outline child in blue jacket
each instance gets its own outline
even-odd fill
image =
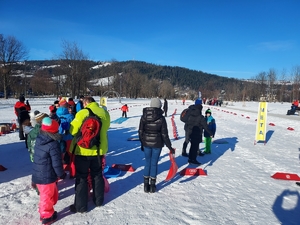
[[[58,132],[59,125],[57,121],[52,120],[48,117],[44,117],[42,121],[40,133],[36,138],[36,142],[34,147],[33,168],[32,180],[37,186],[40,193],[39,209],[40,217],[42,224],[49,224],[53,222],[57,219],[57,212],[55,211],[53,206],[57,203],[58,199],[58,190],[56,185],[58,178],[63,179],[66,177],[66,173],[64,172],[61,157],[60,147],[58,142],[61,138],[61,136]]]
[[[210,109],[207,109],[205,113],[205,119],[207,123],[209,130],[213,133],[213,137],[215,136],[216,128],[216,123],[214,118],[212,117],[212,113]],[[209,133],[204,130],[204,138],[205,148],[204,153],[209,154],[211,153],[211,148],[212,138]]]

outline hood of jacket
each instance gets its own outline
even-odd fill
[[[194,116],[198,116],[200,114],[201,116],[202,112],[202,105],[191,105],[190,107],[189,105],[190,115]]]
[[[53,133],[46,132],[42,130],[40,130],[40,134],[39,137],[40,143],[41,145],[45,145],[53,141],[58,141],[62,139],[62,135],[58,133],[53,134]]]
[[[157,120],[163,116],[163,112],[161,108],[152,107],[148,107],[143,109],[143,113],[142,117],[145,121],[152,122]]]
[[[59,107],[56,112],[57,116],[59,117],[64,115],[69,114],[68,108],[63,107]]]

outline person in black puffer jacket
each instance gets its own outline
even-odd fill
[[[186,135],[186,139],[187,139],[191,142],[191,146],[190,146],[188,163],[199,165],[202,165],[196,160],[197,156],[197,151],[199,151],[199,146],[202,141],[203,129],[208,133],[211,138],[213,134],[209,129],[207,125],[206,121],[204,117],[201,113],[202,109],[202,101],[199,99],[197,99],[194,105],[189,106],[189,114],[188,121],[186,122],[184,127]],[[186,140],[185,143],[187,143]],[[185,144],[184,147],[186,147]]]
[[[144,191],[147,192],[154,193],[156,190],[156,181],[158,160],[161,152],[162,148],[165,144],[174,155],[175,151],[172,147],[168,134],[167,124],[161,108],[162,105],[160,99],[154,97],[151,101],[150,106],[143,109],[143,114],[140,120],[139,131],[139,138],[141,142],[141,150],[144,151],[145,156],[144,179]],[[151,178],[150,181],[150,186],[149,183],[149,178]]]
[[[58,142],[61,138],[61,136],[58,132],[59,125],[57,121],[53,120],[47,117],[42,120],[42,123],[40,133],[37,137],[34,149],[34,154],[33,169],[32,180],[36,185],[40,193],[39,211],[42,224],[49,224],[50,222],[55,221],[57,217],[57,213],[53,207],[57,202],[58,198],[58,190],[56,185],[58,178],[64,179],[66,175],[63,168],[61,157],[60,147]]]

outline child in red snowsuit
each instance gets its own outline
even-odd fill
[[[122,112],[122,117],[128,118],[127,117],[128,107],[126,103],[125,106],[124,104],[121,108]]]

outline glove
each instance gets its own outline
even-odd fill
[[[141,151],[144,151],[144,147],[142,145],[141,147]]]
[[[171,154],[175,154],[175,149],[173,148],[171,148],[169,149]]]
[[[67,174],[65,172],[61,177],[60,175],[60,179],[65,179]]]

